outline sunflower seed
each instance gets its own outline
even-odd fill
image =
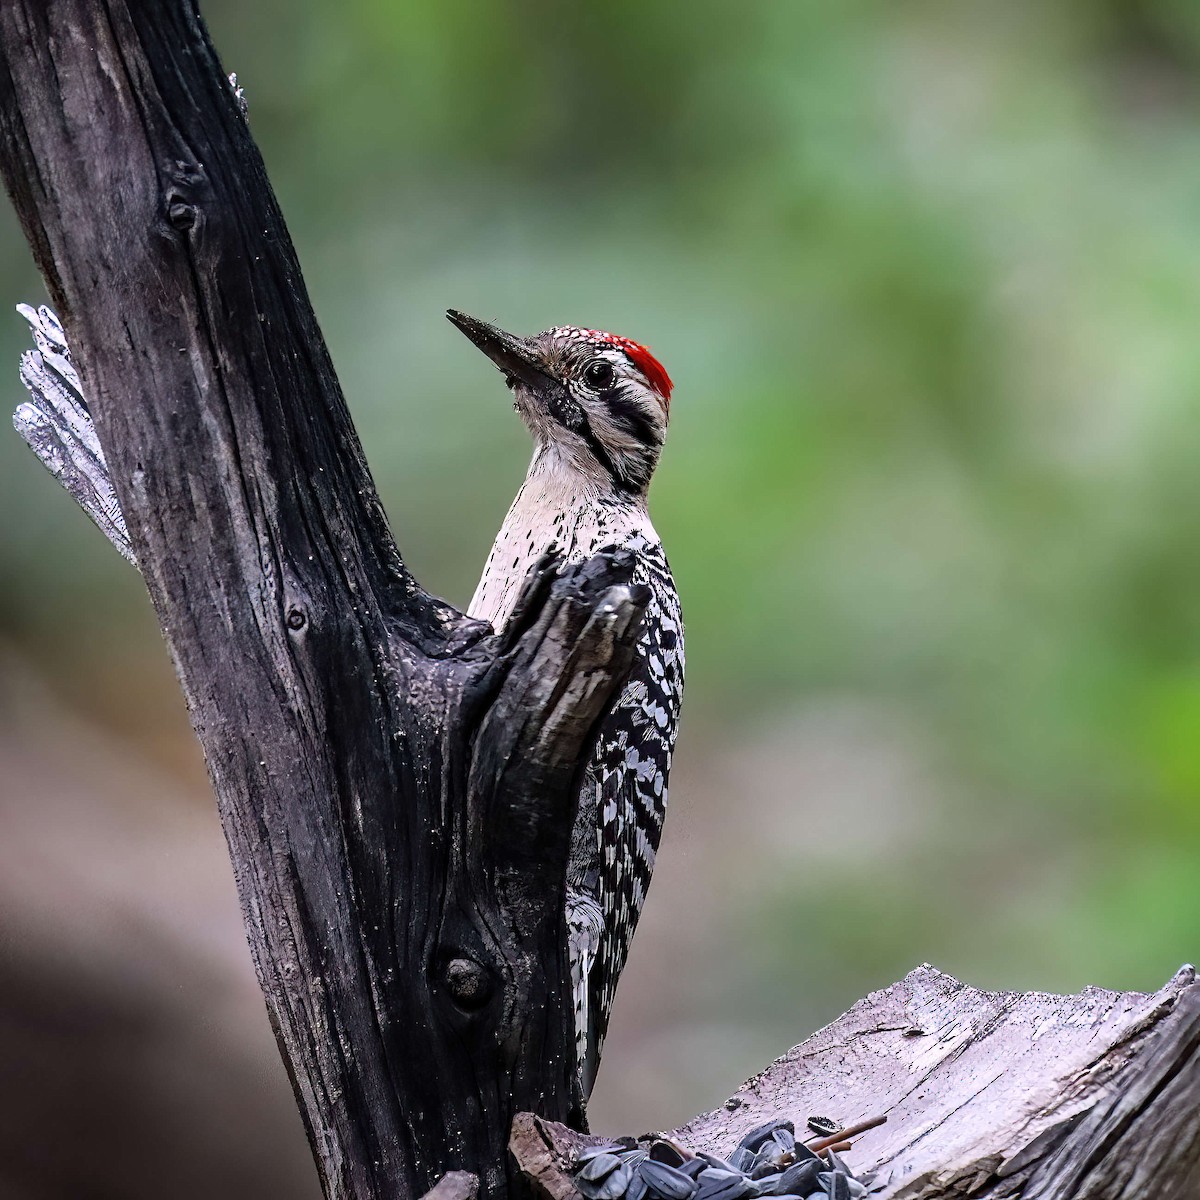
[[[738,1146],[729,1157],[729,1164],[733,1169],[749,1172],[755,1163],[755,1155],[749,1150]]]
[[[855,1176],[837,1153],[826,1151],[827,1161],[796,1140],[792,1121],[774,1120],[750,1129],[727,1160],[705,1153],[694,1155],[663,1136],[646,1135],[642,1141],[626,1137],[579,1150],[573,1174],[583,1200],[860,1200],[868,1194],[867,1184]],[[835,1133],[838,1127],[828,1118],[810,1117],[807,1128],[820,1133],[828,1126]]]
[[[743,1172],[737,1171],[726,1171],[710,1166],[703,1173],[699,1180],[702,1190],[706,1187],[710,1189],[728,1186],[734,1184],[748,1186],[750,1182]]]
[[[794,1149],[796,1142],[794,1135],[794,1130],[789,1127],[785,1126],[772,1131],[771,1138],[775,1145],[784,1153],[789,1153]]]
[[[603,1143],[582,1148],[576,1156],[576,1165],[579,1166],[603,1154],[612,1154],[618,1150],[618,1146],[614,1143]]]
[[[738,1144],[739,1148],[743,1148],[757,1152],[776,1130],[785,1129],[794,1134],[794,1124],[789,1120],[782,1120],[776,1119],[762,1124],[751,1129],[741,1140]]]
[[[806,1123],[808,1127],[814,1134],[824,1137],[833,1136],[841,1127],[839,1123],[828,1117],[820,1116],[809,1116]]]
[[[833,1170],[838,1171],[848,1176],[852,1175],[850,1169],[842,1158],[831,1149],[826,1151],[827,1159]]]
[[[803,1192],[816,1182],[818,1175],[821,1171],[821,1164],[819,1159],[814,1156],[788,1168],[781,1176],[779,1184],[780,1192]]]
[[[599,1180],[589,1180],[575,1179],[576,1186],[580,1193],[589,1200],[615,1200],[623,1195],[630,1181],[630,1177],[622,1171],[615,1171]]]
[[[779,1171],[759,1177],[754,1177],[752,1181],[752,1196],[765,1196],[770,1195],[774,1192],[782,1177]]]
[[[599,1183],[592,1195],[591,1200],[617,1200],[625,1195],[629,1186],[633,1179],[634,1168],[626,1164],[622,1164]]]
[[[751,1178],[757,1180],[769,1175],[778,1173],[784,1165],[773,1156],[768,1154],[760,1154],[755,1161],[753,1166],[749,1173]]]
[[[621,1166],[620,1160],[609,1151],[604,1151],[585,1160],[575,1175],[577,1179],[588,1182],[599,1181]]]
[[[689,1200],[697,1192],[697,1183],[675,1167],[648,1158],[639,1165],[637,1169],[646,1183],[649,1191],[665,1200]]]
[[[673,1167],[680,1167],[685,1160],[677,1148],[670,1143],[660,1139],[652,1142],[649,1152],[649,1156],[652,1160]]]
[[[743,1174],[724,1172],[710,1168],[700,1175],[695,1200],[741,1200],[752,1192],[753,1185]]]

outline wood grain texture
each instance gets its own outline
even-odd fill
[[[505,1154],[513,1114],[527,1107],[579,1124],[581,1105],[573,1062],[563,903],[577,770],[629,665],[646,595],[628,584],[633,562],[611,554],[562,572],[544,562],[527,587],[520,614],[502,637],[425,593],[407,571],[386,523],[259,154],[194,6],[182,0],[7,0],[0,8],[0,169],[71,345],[128,532],[203,745],[230,850],[251,952],[329,1197],[419,1197],[450,1169],[471,1170],[487,1199],[521,1186]]]
[[[1200,1195],[1200,987],[1192,985],[1181,992],[1170,1016],[1152,1036],[1139,1036],[1125,1050],[1136,1059],[1125,1074],[1114,1079],[1095,1105],[1066,1132],[1057,1148],[1037,1162],[1023,1195],[1034,1200],[1051,1200],[1062,1195],[1082,1200],[1155,1196],[1157,1200],[1193,1200]]]
[[[873,1176],[872,1193],[886,1200],[947,1200],[951,1197],[1026,1197],[1041,1200],[1139,1200],[1151,1196],[1182,1200],[1200,1194],[1200,996],[1192,968],[1184,968],[1156,994],[1120,993],[1091,988],[1076,996],[980,991],[924,965],[885,991],[875,992],[747,1082],[719,1109],[698,1116],[668,1136],[693,1150],[726,1156],[749,1129],[775,1117],[792,1117],[799,1127],[811,1115],[829,1116],[844,1126],[883,1113],[888,1123],[861,1136],[844,1156],[857,1174]],[[514,1153],[545,1196],[558,1200],[577,1198],[566,1171],[573,1151],[590,1139],[525,1114],[514,1128]]]

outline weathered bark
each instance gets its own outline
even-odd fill
[[[559,575],[548,563],[529,587],[522,612],[502,637],[425,593],[409,575],[393,542],[309,303],[291,243],[245,121],[193,5],[182,0],[6,0],[0,7],[0,168],[75,355],[119,504],[206,754],[235,871],[249,942],[328,1196],[417,1197],[453,1167],[478,1173],[485,1198],[511,1190],[505,1149],[513,1113],[525,1107],[576,1124],[582,1116],[571,1043],[562,911],[576,769],[629,662],[644,599],[628,582],[631,563],[610,555]]]
[[[1193,1200],[1200,1192],[1200,986],[1188,966],[1156,994],[1117,993],[1091,988],[1076,996],[978,991],[924,965],[887,990],[874,993],[740,1087],[722,1108],[699,1116],[667,1136],[696,1151],[727,1155],[747,1129],[775,1117],[829,1116],[846,1127],[879,1113],[887,1123],[862,1135],[844,1156],[858,1175],[873,1175],[872,1192],[883,1200],[948,1200],[952,1197],[1041,1200]],[[542,1195],[555,1200],[581,1200],[566,1171],[576,1147],[598,1140],[523,1113],[514,1124],[512,1154]]]

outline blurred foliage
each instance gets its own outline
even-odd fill
[[[702,0],[567,5],[534,0],[394,4],[391,0],[209,0],[204,7],[228,67],[236,69],[359,426],[407,556],[428,584],[464,603],[529,451],[492,372],[440,317],[451,304],[527,331],[567,321],[616,329],[651,343],[677,380],[671,439],[652,500],[686,603],[689,662],[686,755],[698,761],[847,703],[896,732],[920,779],[905,831],[864,853],[837,808],[814,809],[785,774],[771,780],[777,819],[801,821],[811,844],[747,884],[717,883],[729,978],[712,982],[712,1004],[761,1028],[771,1049],[799,1033],[796,1014],[827,1016],[926,957],[983,985],[1156,986],[1200,943],[1200,119],[1200,8],[1190,0],[1036,0],[830,4]],[[0,439],[4,629],[61,680],[100,679],[96,714],[113,720],[115,683],[153,639],[138,584],[11,437]],[[14,221],[4,214],[0,258],[9,302],[37,292]],[[13,318],[0,329],[0,360],[15,362],[22,334]],[[867,798],[863,827],[888,817]],[[728,797],[751,816],[760,796]]]

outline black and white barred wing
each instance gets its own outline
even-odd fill
[[[42,462],[130,564],[136,564],[133,548],[76,370],[73,365],[63,330],[55,314],[45,305],[36,310],[25,304],[17,308],[31,326],[36,348],[22,354],[19,374],[31,398],[17,407],[13,419],[14,427]]]
[[[588,1052],[584,1070],[585,1089],[590,1090],[601,1053],[617,984],[646,897],[661,836],[667,800],[669,776],[682,696],[684,663],[682,622],[677,594],[661,546],[653,546],[642,557],[645,575],[637,580],[650,584],[653,599],[647,615],[636,667],[619,700],[603,726],[592,761],[597,791],[597,814],[600,848],[598,892],[603,921],[588,990]]]

